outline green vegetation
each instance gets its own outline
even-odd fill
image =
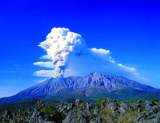
[[[89,122],[96,123],[145,123],[154,121],[154,123],[159,123],[160,119],[160,100],[138,100],[130,102],[130,101],[126,102],[118,100],[105,99],[101,98],[102,99],[98,99],[95,103],[80,101],[82,100],[77,100],[73,101],[69,100],[69,102],[61,103],[50,103],[44,100],[31,100],[27,102],[22,102],[18,104],[6,105],[0,106],[0,123],[44,123],[48,121],[55,123],[91,123]]]

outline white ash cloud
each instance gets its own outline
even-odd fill
[[[53,28],[49,34],[47,35],[46,40],[41,42],[38,46],[39,46],[45,50],[47,54],[42,56],[40,59],[43,60],[48,60],[46,61],[39,61],[32,64],[37,65],[48,69],[50,70],[43,70],[37,71],[36,70],[35,75],[43,77],[61,77],[66,76],[79,75],[86,74],[92,72],[110,72],[128,74],[133,74],[137,72],[135,67],[129,67],[125,65],[118,63],[112,58],[110,50],[105,49],[101,48],[88,48],[85,41],[80,34],[73,32],[72,32],[67,28]]]
[[[51,61],[52,59],[54,71],[53,76],[58,77],[63,76],[64,72],[66,68],[68,59],[71,54],[80,55],[81,55],[85,48],[86,48],[85,43],[82,38],[81,35],[73,32],[70,32],[70,30],[66,28],[53,28],[49,34],[47,36],[46,40],[40,43],[39,46],[45,50],[46,50],[48,57]]]
[[[53,62],[52,61],[42,62],[44,61],[41,61],[33,63],[33,65],[39,66],[47,68],[53,68]]]
[[[91,51],[98,54],[105,55],[106,55],[111,53],[110,50],[108,50],[100,48],[99,49],[95,48],[91,48]]]
[[[51,70],[38,70],[40,71],[36,71],[34,74],[34,75],[42,77],[53,77],[53,72],[55,71]]]
[[[123,69],[130,72],[135,72],[136,70],[136,68],[124,65],[119,63],[119,64],[116,65]]]

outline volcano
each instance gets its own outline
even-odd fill
[[[136,81],[128,79],[122,76],[118,76],[113,74],[99,73],[94,72],[82,77],[77,77],[57,78],[50,78],[32,87],[26,89],[10,97],[1,98],[0,100],[0,104],[3,104],[14,103],[30,99],[43,99],[55,101],[64,101],[70,99],[75,99],[77,98],[87,100],[95,100],[98,98],[104,98],[108,97],[118,99],[132,99],[153,98],[159,98],[160,96],[160,90],[150,86],[143,84],[140,83]]]

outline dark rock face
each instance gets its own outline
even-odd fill
[[[122,99],[127,97],[129,98],[133,98],[137,96],[138,94],[139,98],[154,96],[159,97],[160,97],[160,92],[159,90],[149,86],[141,84],[135,81],[119,76],[114,75],[112,74],[96,73],[92,73],[88,75],[83,77],[78,77],[58,78],[51,78],[37,85],[27,89],[11,97],[5,98],[0,99],[0,104],[13,103],[13,102],[22,101],[28,99],[36,98],[41,99],[49,99],[49,98],[62,101],[71,98],[76,99],[74,98],[78,98],[82,99],[83,98],[88,100],[92,99],[96,99],[100,97],[112,97]],[[142,96],[145,95],[147,96]]]

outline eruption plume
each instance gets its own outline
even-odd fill
[[[124,75],[125,73],[125,76],[136,76],[138,75],[136,69],[137,68],[127,66],[123,64],[118,63],[112,58],[110,50],[108,50],[101,48],[88,48],[85,41],[80,34],[71,31],[67,28],[53,28],[44,41],[41,42],[38,46],[39,46],[45,50],[47,54],[40,58],[46,61],[39,61],[34,63],[34,66],[35,65],[47,68],[46,70],[40,70],[35,72],[36,75],[43,77],[55,77],[53,78],[68,76],[78,76],[87,74],[91,72],[111,72]]]
[[[46,51],[49,58],[52,62],[53,63],[53,67],[54,71],[53,76],[58,77],[59,77],[63,76],[65,69],[66,68],[68,59],[71,54],[77,55],[81,55],[81,54],[84,50],[86,48],[85,43],[81,35],[70,31],[69,29],[65,28],[53,28],[49,34],[47,35],[46,40],[40,43],[39,46],[42,48]]]

